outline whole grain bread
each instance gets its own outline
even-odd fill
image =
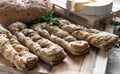
[[[14,22],[20,21],[21,22],[29,22],[36,19],[41,17],[45,15],[48,15],[52,9],[52,2],[51,4],[50,0],[0,0],[0,23],[6,25],[8,25]]]

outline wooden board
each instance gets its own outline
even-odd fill
[[[20,71],[15,68],[14,68],[13,64],[12,64],[1,55],[0,56],[0,71],[13,73],[14,74],[36,74],[45,73],[49,74],[47,73],[52,74],[105,74],[106,68],[108,57],[107,55],[106,57],[100,52],[93,51],[97,49],[93,48],[91,48],[91,51],[87,54],[83,56],[75,56],[68,54],[68,55],[60,64],[53,66],[51,66],[47,64],[40,60],[38,62],[38,66],[36,68],[29,71]],[[110,31],[108,32],[112,31],[111,27],[112,28],[109,24],[108,27],[106,28],[107,30],[105,31]]]
[[[108,57],[107,55],[106,57],[102,55],[104,54],[100,52],[96,52],[96,50],[95,52],[96,48],[91,48],[91,51],[87,54],[83,56],[74,56],[70,54],[68,54],[68,55],[60,64],[53,66],[51,66],[47,64],[40,60],[38,61],[38,65],[35,69],[28,71],[23,71],[25,72],[20,71],[15,68],[14,68],[13,64],[12,64],[1,55],[0,56],[0,71],[13,73],[14,74],[38,74],[42,73],[53,74],[105,74],[106,68]],[[113,26],[111,25],[107,25],[106,31],[111,32],[113,31]]]
[[[26,72],[19,71],[15,68],[14,68],[13,64],[12,64],[1,55],[0,56],[0,71],[9,72],[15,74],[34,74],[45,73],[49,74],[47,73],[52,74],[105,74],[106,68],[108,57],[107,55],[106,57],[100,52],[93,51],[97,49],[93,48],[91,48],[91,51],[87,54],[83,56],[74,56],[70,54],[68,54],[68,55],[60,64],[53,66],[51,66],[47,64],[40,60],[38,61],[38,65],[35,69],[28,71],[24,71]],[[110,32],[112,27],[110,25],[108,26],[106,31],[109,31]]]
[[[105,74],[106,68],[108,57],[107,55],[106,57],[102,55],[104,54],[100,52],[96,52],[96,50],[95,52],[96,48],[91,48],[91,51],[87,54],[83,56],[74,56],[70,54],[68,54],[68,55],[60,64],[53,66],[51,66],[47,64],[40,60],[38,61],[38,65],[35,69],[28,71],[23,71],[25,72],[20,71],[15,68],[14,68],[13,64],[12,64],[1,55],[0,56],[0,71],[13,73],[14,74],[38,74],[42,73],[53,74]],[[108,25],[106,31],[111,32],[112,32],[112,26],[110,25]]]
[[[100,52],[93,51],[97,49],[95,48],[91,48],[91,51],[87,54],[83,56],[74,56],[70,54],[68,54],[68,55],[60,64],[53,66],[51,66],[47,64],[40,60],[38,61],[38,65],[35,69],[28,71],[24,71],[26,72],[19,71],[15,68],[14,68],[13,64],[12,64],[1,55],[0,56],[0,71],[9,72],[15,74],[34,74],[45,73],[49,74],[47,73],[52,74],[105,74],[106,68],[108,57],[107,55],[106,57]],[[111,27],[107,27],[107,31],[111,32],[109,31],[111,31]]]

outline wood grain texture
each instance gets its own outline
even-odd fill
[[[91,48],[90,52],[83,56],[74,56],[68,53],[68,55],[60,64],[52,66],[49,65],[40,60],[38,62],[38,66],[34,69],[27,71],[19,71],[15,68],[14,68],[13,64],[12,64],[1,55],[0,56],[0,71],[9,72],[15,74],[38,74],[42,73],[53,74],[104,74],[106,69],[107,61],[108,56],[107,58],[107,56],[105,57],[101,55],[102,54],[95,51],[93,51],[97,49],[95,48]],[[111,31],[111,27],[108,26],[107,30],[105,31]]]
[[[35,69],[28,71],[23,72],[19,71],[15,68],[13,66],[9,61],[4,58],[5,57],[0,56],[1,60],[0,58],[0,70],[3,71],[12,73],[17,74],[22,74],[26,73],[29,74],[34,73],[32,74],[36,73],[40,74],[38,73],[43,73],[58,74],[85,74],[83,73],[88,74],[92,74],[93,69],[94,69],[96,57],[96,52],[95,52],[91,50],[89,53],[83,56],[74,56],[70,54],[68,54],[67,58],[64,59],[63,62],[60,63],[60,64],[53,66],[51,66],[47,64],[40,60],[39,59],[38,65]],[[3,62],[5,63],[2,63]]]

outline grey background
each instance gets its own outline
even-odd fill
[[[112,48],[114,49],[110,50],[110,53],[107,65],[106,74],[120,74],[120,48]],[[114,0],[114,4],[113,7],[118,9],[119,11],[120,9],[120,0]],[[115,19],[118,21],[120,21],[120,18]],[[115,5],[115,6],[114,7],[114,5]]]

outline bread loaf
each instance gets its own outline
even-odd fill
[[[110,49],[116,44],[118,40],[118,36],[114,34],[102,31],[101,31],[94,29],[89,29],[82,26],[73,24],[66,20],[62,19],[60,21],[59,27],[63,30],[69,32],[70,34],[78,39],[83,40],[85,40],[90,44],[96,47],[101,49],[102,51],[106,51]]]
[[[29,22],[36,19],[41,17],[45,15],[48,15],[52,8],[52,2],[51,4],[50,0],[0,0],[0,23],[6,25],[8,25],[14,22],[18,22],[16,21],[23,22]]]
[[[28,70],[34,68],[36,65],[37,67],[38,57],[30,52],[29,53],[29,49],[24,46],[17,40],[16,36],[12,35],[9,31],[2,27],[0,27],[0,54],[1,54],[9,61],[14,64],[17,69],[22,70]]]
[[[82,55],[86,54],[89,50],[89,45],[87,41],[81,40],[83,41],[79,40],[78,40],[67,32],[65,31],[64,31],[57,26],[50,26],[49,24],[45,23],[37,23],[39,24],[34,24],[32,27],[32,29],[36,31],[42,36],[48,39],[62,47],[67,51],[74,55]]]
[[[15,23],[14,23],[8,26],[9,30],[14,34],[16,35],[20,42],[24,44],[24,45],[30,49],[30,51],[37,55],[39,57],[45,62],[51,65],[53,65],[57,64],[63,60],[66,56],[65,52],[63,50],[63,48],[62,48],[56,44],[47,39],[46,39],[42,37],[35,31],[31,29],[27,29],[26,25],[22,23],[18,22],[17,22]]]

